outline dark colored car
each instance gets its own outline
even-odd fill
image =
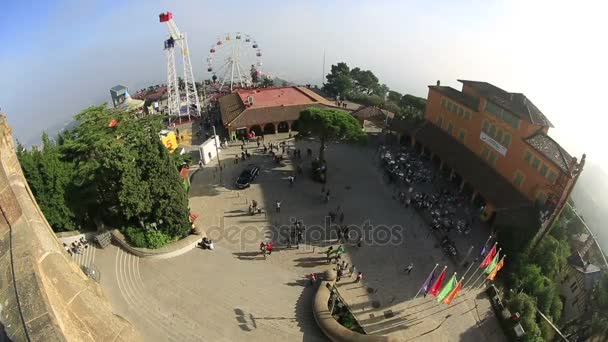
[[[247,168],[248,169],[243,170],[239,176],[236,181],[236,186],[237,188],[242,189],[249,187],[251,182],[256,178],[259,173],[259,168],[255,166],[251,165]]]

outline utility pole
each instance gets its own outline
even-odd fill
[[[219,151],[218,145],[218,141],[219,139],[216,133],[215,125],[213,125],[213,137],[216,150],[217,157],[218,161],[219,173],[219,177],[220,183],[222,180],[222,169]]]
[[[321,85],[319,86],[323,87],[324,81],[323,83],[325,76],[325,64],[326,60],[325,49],[323,52],[323,68],[322,72]]]

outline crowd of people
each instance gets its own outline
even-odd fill
[[[89,248],[89,244],[88,240],[83,237],[82,236],[79,240],[75,240],[70,244],[69,245],[64,242],[63,244],[64,248],[68,253],[71,256],[75,254],[82,254],[82,252],[88,248]]]

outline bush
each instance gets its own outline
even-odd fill
[[[171,237],[164,233],[163,232],[152,229],[145,231],[141,229],[132,227],[128,227],[123,230],[123,234],[130,245],[134,247],[141,248],[147,248],[156,249],[161,247],[165,245],[172,240]]]
[[[151,230],[147,231],[146,234],[147,240],[147,244],[148,248],[150,248],[154,249],[159,248],[171,241],[171,239],[172,238],[160,231],[151,229]]]
[[[126,239],[129,244],[134,247],[142,248],[146,248],[148,244],[147,243],[146,237],[144,231],[140,229],[132,227],[127,227],[127,228],[122,231],[124,232],[122,232]]]

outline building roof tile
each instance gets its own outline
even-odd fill
[[[545,127],[554,127],[548,119],[523,93],[511,93],[504,90],[489,83],[485,82],[466,80],[458,80],[465,85],[471,86],[479,92],[479,94],[495,104],[507,110],[516,116],[533,124]]]
[[[474,97],[468,95],[451,87],[447,86],[429,86],[429,88],[437,91],[445,96],[466,106],[473,110],[477,111],[479,106],[479,101]]]
[[[218,99],[221,115],[222,120],[224,125],[228,125],[238,117],[246,108],[240,96],[236,93],[232,93],[227,95],[223,96]]]
[[[367,106],[352,112],[352,115],[360,119],[365,120],[371,120],[378,119],[385,120],[387,117],[391,119],[395,117],[395,114],[387,110],[381,109],[377,107],[373,106]]]
[[[563,172],[570,173],[571,171],[573,157],[566,151],[553,139],[541,131],[524,140],[530,145],[539,152],[558,166]]]

